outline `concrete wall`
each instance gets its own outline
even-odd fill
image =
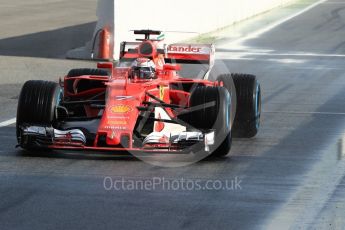
[[[117,59],[120,42],[125,41],[133,41],[135,38],[130,30],[137,29],[154,29],[168,31],[194,32],[196,33],[177,33],[165,32],[167,43],[180,41],[230,25],[234,23],[269,10],[278,6],[286,4],[295,0],[215,0],[211,1],[189,0],[144,0],[99,0],[99,6],[98,11],[99,21],[96,30],[112,23],[114,26],[114,58]],[[114,10],[113,15],[109,15],[111,10]]]
[[[113,35],[115,34],[114,30],[115,24],[115,0],[98,0],[97,6],[97,10],[95,13],[98,19],[96,27],[93,36],[87,44],[85,44],[85,47],[82,47],[69,51],[66,55],[67,58],[76,59],[91,59],[92,53],[93,47],[94,49],[96,59],[99,51],[98,47],[99,41],[99,36],[97,36],[99,30],[103,28],[107,27]],[[112,36],[111,43],[111,50],[114,50],[114,40],[115,42],[114,36]],[[94,48],[92,43],[96,43]],[[94,38],[96,41],[94,42]]]

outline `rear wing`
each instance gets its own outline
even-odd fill
[[[207,79],[210,72],[214,65],[215,61],[215,46],[212,44],[188,44],[183,43],[179,44],[169,44],[171,45],[164,44],[163,46],[157,47],[157,53],[163,55],[166,63],[177,64],[196,64],[203,65],[207,66],[207,71],[204,78]],[[138,48],[143,42],[124,42],[121,44],[120,61],[122,63],[131,62],[140,57]]]

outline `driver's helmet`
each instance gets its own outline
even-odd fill
[[[156,73],[156,67],[154,63],[151,59],[147,58],[138,58],[132,63],[131,68],[131,72],[132,78],[143,79],[152,79],[156,78],[155,71]]]

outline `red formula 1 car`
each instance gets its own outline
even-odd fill
[[[151,35],[159,35],[160,31],[138,30],[133,33],[145,35],[145,39],[139,39],[135,42],[122,42],[119,62],[115,66],[114,62],[98,63],[97,69],[72,69],[60,83],[33,80],[26,82],[22,89],[18,104],[16,129],[19,146],[27,150],[50,149],[93,150],[117,153],[123,151],[138,151],[144,153],[176,153],[205,151],[214,156],[222,156],[228,154],[233,136],[249,138],[257,134],[260,123],[261,97],[259,84],[254,75],[236,74],[223,74],[214,81],[207,80],[214,63],[214,45],[186,44],[163,45],[159,40],[151,39]],[[179,75],[183,63],[202,65],[206,65],[207,69],[200,80],[195,76],[183,77]]]

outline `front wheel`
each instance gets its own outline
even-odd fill
[[[189,123],[193,126],[198,129],[205,130],[215,130],[215,144],[213,148],[211,148],[211,157],[217,157],[226,156],[229,152],[231,148],[232,139],[231,132],[231,98],[229,92],[225,88],[221,87],[197,87],[192,93],[190,99],[190,104],[191,110],[199,108],[189,114]]]
[[[16,124],[16,133],[18,144],[24,149],[30,150],[35,149],[40,147],[33,139],[28,136],[22,136],[22,128],[26,126],[34,125],[48,127],[52,126],[54,120],[56,115],[56,108],[60,101],[62,97],[62,91],[60,87],[57,83],[48,81],[27,81],[22,88],[18,102]]]

